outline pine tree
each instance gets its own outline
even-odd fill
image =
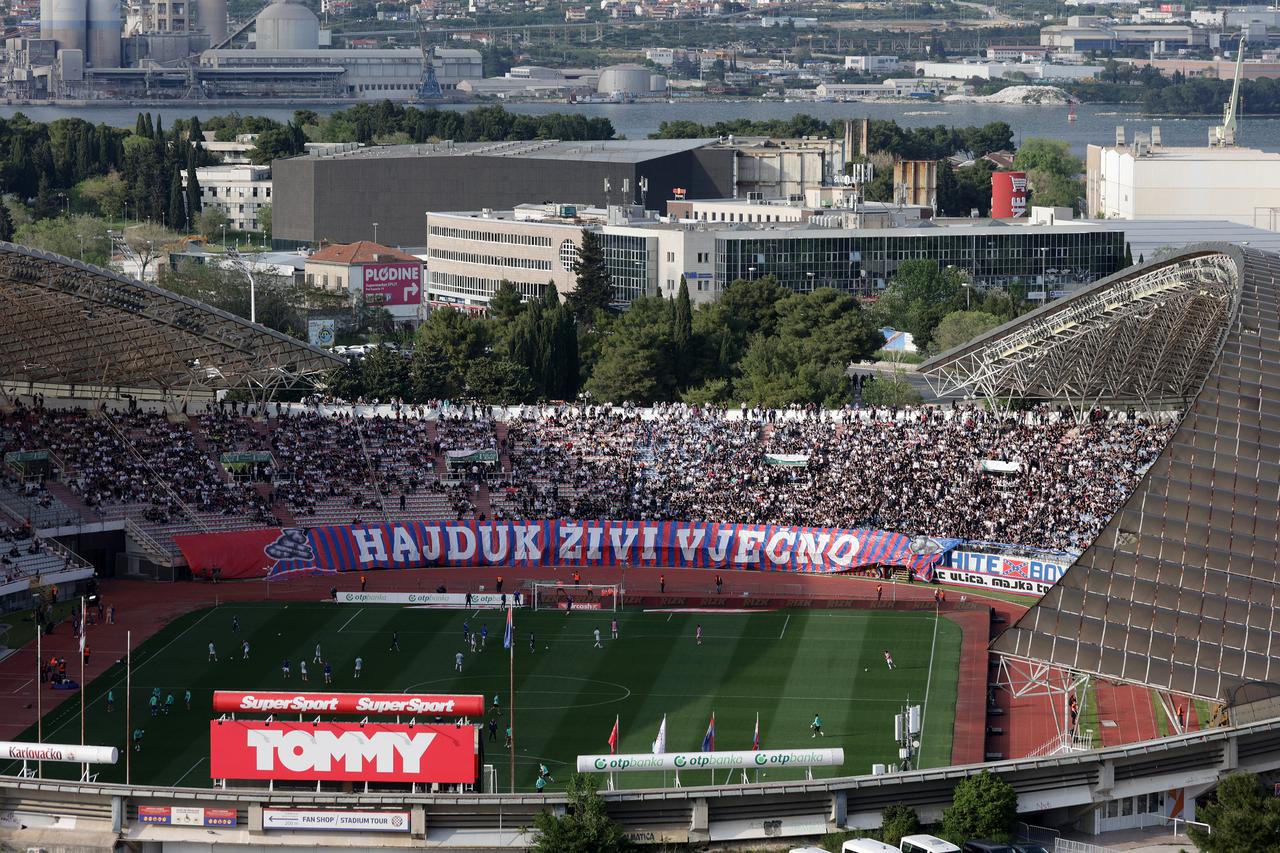
[[[187,228],[187,219],[185,203],[185,198],[180,171],[175,168],[171,173],[169,194],[167,223],[172,230],[184,232]]]
[[[190,224],[194,224],[196,218],[202,211],[201,189],[197,173],[197,149],[193,147],[188,150],[187,165],[187,177],[185,194],[187,215]]]
[[[561,304],[561,300],[555,282],[548,282],[547,288],[543,296],[544,307],[549,309],[557,307]]]
[[[597,233],[584,228],[578,257],[573,264],[573,271],[576,277],[576,287],[570,298],[570,303],[579,322],[585,326],[591,325],[597,311],[607,311],[613,300],[611,277],[605,262],[602,241]]]

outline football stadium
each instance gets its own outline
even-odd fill
[[[672,403],[640,408],[593,402],[499,408],[456,402],[352,404],[326,398],[320,382],[339,361],[331,354],[199,303],[67,258],[0,243],[0,374],[6,552],[0,572],[0,843],[18,847],[129,850],[345,846],[488,850],[528,848],[536,815],[565,813],[569,778],[582,772],[598,782],[608,814],[637,845],[799,846],[838,832],[878,829],[886,805],[906,804],[927,824],[939,820],[957,783],[987,768],[1016,790],[1020,839],[1058,850],[1099,850],[1069,839],[1114,830],[1195,824],[1197,804],[1227,772],[1280,772],[1280,641],[1276,641],[1280,513],[1280,256],[1210,243],[1132,267],[1014,320],[919,366],[941,403],[905,409],[707,409]]]

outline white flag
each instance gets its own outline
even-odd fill
[[[656,755],[666,753],[666,716],[664,715],[658,734],[652,745],[652,752]]]
[[[80,627],[79,646],[79,651],[82,657],[86,646],[86,634],[83,622]]]

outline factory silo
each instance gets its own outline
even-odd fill
[[[302,4],[286,0],[275,0],[256,17],[256,48],[263,50],[316,50],[319,46],[319,21],[315,14]]]
[[[51,0],[51,13],[52,27],[51,36],[57,43],[58,50],[86,50],[87,12],[87,0]]]
[[[39,11],[39,31],[41,39],[47,39],[52,38],[53,10],[53,0],[40,0]]]
[[[226,38],[227,28],[227,0],[196,0],[197,17],[199,24],[210,37],[212,46],[217,44]]]
[[[95,68],[119,68],[121,64],[121,49],[122,27],[121,8],[119,0],[87,0],[88,10],[88,62]]]

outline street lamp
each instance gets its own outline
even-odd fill
[[[69,217],[69,197],[66,193],[60,192],[55,195],[64,201],[64,213]]]
[[[250,264],[239,254],[238,250],[230,250],[227,253],[234,266],[244,274],[249,283],[250,291],[250,323],[256,323],[256,284]]]
[[[755,280],[756,267],[753,266],[748,267],[749,276],[748,280],[753,281]]]
[[[222,231],[222,239],[221,241],[225,252],[227,250],[226,237],[226,223],[222,223],[220,227]]]
[[[373,234],[373,242],[377,244],[377,230],[379,223],[375,221],[376,222],[372,222]]]
[[[814,289],[814,279],[815,275],[812,271],[808,271],[806,275],[808,283],[808,292],[812,292]]]

